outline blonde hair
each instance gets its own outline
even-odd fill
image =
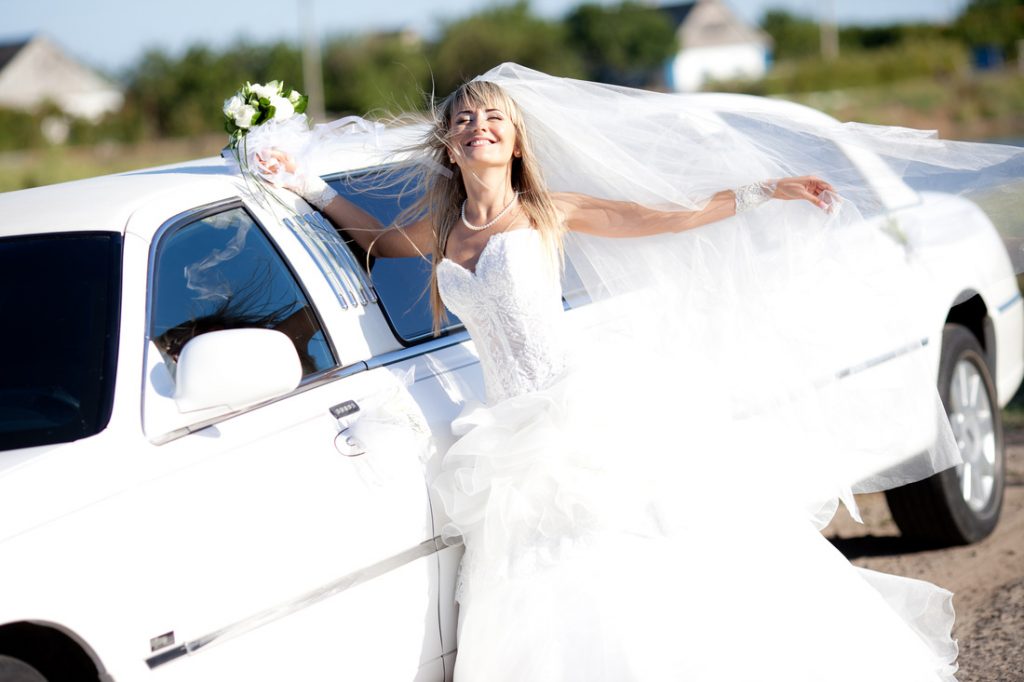
[[[466,105],[474,108],[493,107],[504,111],[514,127],[520,156],[512,157],[511,187],[519,193],[520,207],[534,229],[538,229],[553,263],[560,263],[562,258],[562,239],[565,229],[563,221],[555,207],[533,154],[522,113],[512,98],[497,83],[475,80],[462,85],[431,109],[430,131],[412,151],[414,161],[406,166],[406,189],[413,188],[419,195],[418,199],[395,220],[397,225],[408,225],[424,217],[429,219],[434,233],[433,258],[430,280],[430,300],[433,317],[433,331],[435,336],[440,334],[446,314],[437,283],[437,268],[444,255],[448,239],[460,216],[462,205],[466,198],[465,180],[458,166],[449,161],[451,154],[451,125],[453,114]],[[450,170],[451,174],[438,172],[438,166]]]

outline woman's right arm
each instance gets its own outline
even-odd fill
[[[320,210],[336,227],[342,229],[370,255],[376,257],[413,257],[430,255],[433,250],[433,234],[428,221],[423,219],[406,226],[385,226],[376,218],[326,185],[318,176],[304,176],[298,169],[294,159],[289,154],[276,150],[269,152],[271,159],[260,159],[260,163],[270,167],[280,164],[293,180],[283,186],[297,194]]]
[[[380,221],[352,202],[339,195],[335,195],[320,211],[336,226],[341,228],[369,254],[374,257],[408,257],[425,256],[431,254],[434,246],[432,231],[427,220],[423,219],[407,226],[400,227],[395,225],[384,227]]]

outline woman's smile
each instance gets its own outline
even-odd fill
[[[487,106],[474,107],[471,104],[452,117],[451,133],[459,151],[457,155],[468,161],[486,161],[492,163],[508,163],[514,153],[515,137],[515,129],[505,112],[499,109]]]

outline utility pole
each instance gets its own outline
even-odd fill
[[[839,40],[836,16],[836,4],[837,0],[827,0],[828,8],[823,10],[820,21],[820,36],[821,52],[822,56],[825,61],[833,61],[837,59],[839,55]]]
[[[314,17],[313,4],[314,0],[297,0],[299,4],[301,29],[303,38],[302,47],[303,91],[308,97],[307,115],[312,118],[315,122],[324,123],[326,118],[323,88],[322,63],[319,34]]]

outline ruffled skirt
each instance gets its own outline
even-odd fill
[[[469,406],[452,427],[460,439],[448,450],[435,485],[451,521],[443,530],[448,539],[461,538],[466,547],[458,592],[460,609],[456,682],[509,680],[610,682],[670,680],[863,680],[900,682],[953,679],[957,646],[950,636],[953,619],[950,593],[930,584],[853,567],[818,531],[849,488],[839,481],[834,463],[815,455],[822,444],[817,435],[766,415],[741,418],[716,410],[701,392],[681,390],[672,395],[637,395],[637,381],[608,372],[574,371],[546,390],[514,397],[492,406]]]

